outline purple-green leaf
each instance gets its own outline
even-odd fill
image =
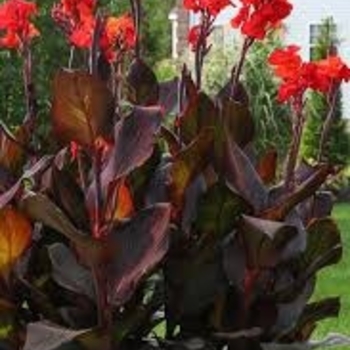
[[[102,183],[105,188],[112,181],[121,178],[131,173],[132,171],[141,166],[151,157],[162,120],[162,114],[160,108],[156,107],[142,107],[136,106],[132,113],[117,123],[114,130],[114,145],[106,164],[102,172]]]
[[[147,275],[162,259],[167,251],[169,243],[168,231],[168,227],[170,220],[171,208],[170,204],[162,203],[147,208],[139,212],[128,222],[114,229],[109,238],[110,244],[115,247],[115,258],[109,269],[110,296],[114,303],[120,306],[124,304],[133,294],[141,279]]]

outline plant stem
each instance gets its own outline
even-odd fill
[[[93,273],[95,285],[97,302],[98,310],[98,326],[102,329],[107,330],[107,331],[111,329],[111,314],[107,296],[108,295],[107,290],[107,281],[102,269],[98,267],[93,269]]]
[[[72,46],[71,45],[70,50],[68,65],[68,68],[71,69],[72,69],[74,60],[75,48],[76,47]]]
[[[130,0],[131,10],[132,8],[132,13],[134,21],[136,35],[135,54],[136,58],[140,58],[141,56],[141,47],[140,43],[141,27],[141,5],[140,0]]]
[[[231,80],[231,96],[234,100],[235,99],[238,89],[238,85],[240,76],[242,72],[246,56],[250,48],[254,42],[254,39],[247,37],[244,41],[242,48],[240,57],[237,65],[233,68]]]
[[[319,146],[317,161],[321,163],[326,147],[327,143],[330,133],[333,121],[333,117],[334,115],[337,98],[339,91],[339,87],[336,87],[331,94],[329,109],[327,115],[326,119],[323,124],[322,127],[321,136]]]
[[[121,56],[117,61],[115,67],[115,78],[113,79],[114,89],[114,94],[116,103],[115,112],[118,119],[121,117],[121,105],[123,86],[123,79],[122,75],[123,71],[123,59]]]
[[[100,49],[99,47],[99,43],[101,35],[101,33],[103,25],[103,21],[99,12],[97,12],[96,19],[96,23],[93,34],[92,42],[90,50],[89,65],[90,71],[92,75],[97,75],[98,71],[98,57]]]
[[[93,160],[93,168],[95,184],[95,213],[93,233],[94,238],[99,239],[101,238],[101,229],[103,222],[102,218],[103,200],[101,182],[101,161],[102,153],[100,149],[95,145]]]
[[[200,90],[202,83],[202,74],[204,59],[209,50],[207,47],[207,37],[209,33],[212,24],[210,20],[207,16],[205,12],[201,12],[201,18],[200,31],[196,49],[195,50],[195,63],[196,81],[197,89]]]
[[[36,100],[33,82],[32,77],[32,58],[30,48],[27,44],[24,44],[22,53],[23,59],[23,77],[25,98],[26,108],[26,114],[24,122],[27,124],[29,133],[33,133],[35,125],[36,109],[37,105],[36,104]]]
[[[295,169],[297,162],[298,157],[301,143],[301,140],[306,119],[301,107],[300,106],[295,113],[293,125],[293,136],[290,150],[288,156],[285,175],[285,190],[288,192],[294,188],[294,181]]]

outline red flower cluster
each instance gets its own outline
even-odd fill
[[[232,19],[231,24],[234,28],[241,28],[241,32],[246,36],[257,39],[264,39],[268,31],[269,30],[276,27],[279,23],[291,13],[293,6],[286,0],[240,0],[243,5],[237,15]]]
[[[79,48],[88,49],[92,46],[93,35],[96,24],[95,12],[96,8],[96,0],[61,0],[61,2],[54,7],[52,13],[54,19],[66,34],[71,44]],[[113,61],[115,58],[114,48],[116,47],[120,50],[127,50],[135,46],[136,36],[133,20],[129,15],[124,15],[120,17],[109,17],[105,20],[100,39],[100,47],[102,52],[109,61]]]
[[[33,38],[39,35],[39,32],[35,26],[30,22],[31,18],[37,14],[37,9],[36,4],[28,1],[20,0],[8,0],[0,5],[0,30],[6,32],[0,39],[0,47],[3,47],[11,49],[21,49],[25,45],[29,44]]]
[[[190,11],[196,12],[201,12],[202,16],[201,20],[201,24],[193,26],[190,30],[188,34],[188,41],[192,50],[195,51],[198,47],[200,40],[205,47],[206,45],[206,39],[210,34],[213,22],[216,17],[223,9],[232,4],[230,0],[183,0],[183,4],[184,8]]]
[[[230,0],[183,0],[183,4],[186,9],[191,11],[198,12],[206,12],[212,16],[216,17],[223,9],[231,4]]]
[[[70,42],[77,47],[82,48],[90,48],[95,24],[95,19],[94,15],[96,4],[96,0],[61,0],[59,4],[54,5],[52,12],[52,17],[67,35]]]
[[[284,49],[277,49],[269,56],[269,62],[274,68],[275,73],[283,82],[279,89],[279,100],[282,102],[292,100],[300,102],[306,90],[311,89],[327,94],[331,91],[334,86],[338,86],[341,82],[350,80],[350,68],[337,56],[331,56],[324,60],[312,62],[303,62],[299,54],[300,47],[291,45]]]
[[[131,16],[127,14],[125,14],[119,17],[108,17],[105,23],[104,29],[101,38],[100,42],[101,48],[104,53],[106,57],[109,61],[113,61],[116,57],[115,54],[114,47],[118,47],[119,51],[123,51],[132,49],[135,45],[136,41],[136,34],[133,20]]]
[[[199,25],[195,25],[189,30],[187,38],[189,44],[192,51],[195,51],[198,46],[199,39],[200,39],[201,30],[201,26]]]

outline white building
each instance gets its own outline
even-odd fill
[[[335,24],[337,36],[339,40],[338,53],[350,66],[350,2],[346,0],[324,0],[320,1],[312,0],[291,0],[294,7],[292,14],[284,21],[287,30],[285,38],[286,44],[296,44],[302,48],[301,53],[304,59],[308,60],[314,44],[319,32],[320,26],[325,19],[332,17]],[[230,8],[220,14],[215,23],[214,38],[213,42],[222,45],[227,45],[227,43],[233,42],[236,35],[237,31],[231,29],[229,22],[235,14],[235,9]],[[343,95],[344,117],[350,118],[350,83],[343,86]],[[187,43],[178,38],[176,36],[176,21],[173,20],[173,39],[178,43],[173,48],[173,57],[178,57],[179,52]],[[190,24],[197,22],[195,16],[191,15],[189,18]]]

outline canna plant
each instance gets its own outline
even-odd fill
[[[0,42],[3,48],[14,50],[22,58],[27,113],[22,124],[12,131],[1,123],[0,146],[0,325],[1,349],[49,350],[82,349],[291,349],[293,343],[307,344],[320,319],[339,315],[339,297],[310,302],[319,270],[340,261],[342,253],[341,238],[336,224],[330,217],[332,206],[331,197],[321,186],[340,169],[327,160],[327,140],[333,117],[334,102],[342,82],[350,79],[350,69],[336,55],[313,63],[303,62],[295,46],[273,52],[268,60],[281,82],[278,99],[291,105],[293,130],[291,145],[283,173],[276,172],[277,160],[272,152],[257,160],[251,145],[255,136],[249,101],[240,77],[249,49],[290,13],[292,7],[287,0],[236,1],[241,8],[231,25],[241,30],[244,37],[240,60],[232,70],[232,78],[214,98],[201,90],[201,68],[210,49],[207,40],[216,17],[231,1],[183,1],[186,9],[200,13],[200,22],[189,32],[189,41],[196,57],[195,80],[185,65],[178,79],[168,82],[158,82],[152,70],[142,59],[141,27],[142,21],[140,0],[131,1],[130,13],[119,17],[108,16],[94,0],[62,0],[53,7],[52,15],[71,48],[68,66],[55,73],[52,82],[51,131],[46,140],[36,139],[37,115],[31,46],[40,34],[32,22],[38,11],[35,4],[21,0],[9,0],[0,6],[0,28],[6,32]],[[327,95],[329,112],[324,124],[317,164],[307,164],[298,158],[305,117],[303,107],[309,89]],[[175,119],[167,118],[168,111],[178,112]]]

